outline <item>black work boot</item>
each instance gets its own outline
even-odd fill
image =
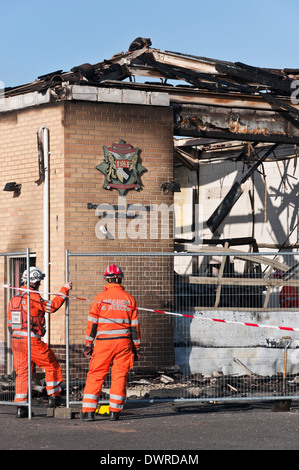
[[[29,414],[28,407],[26,406],[19,406],[21,407],[17,407],[17,411],[16,416],[18,418],[28,418]],[[32,412],[32,416],[34,416],[33,414]]]
[[[94,421],[94,412],[84,412],[86,413],[82,413],[82,420],[85,421]]]
[[[118,412],[110,412],[109,420],[111,421],[115,421],[119,420],[119,417],[120,413]]]
[[[62,401],[61,396],[49,396],[48,401],[48,407],[50,408],[54,408],[59,407],[62,403]]]

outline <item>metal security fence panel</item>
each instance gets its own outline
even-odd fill
[[[123,285],[137,300],[142,335],[141,350],[141,360],[134,365],[128,380],[128,400],[245,400],[298,397],[299,369],[299,298],[298,289],[299,255],[295,253],[249,253],[205,247],[201,252],[183,253],[103,253],[99,254],[67,253],[67,265],[68,277],[73,283],[68,309],[68,385],[69,403],[81,402],[89,361],[82,355],[88,314],[93,299],[105,286],[103,275],[108,264],[115,264],[121,267],[125,275]],[[104,403],[109,397],[110,379],[108,375],[99,402]]]
[[[136,298],[137,305],[150,309],[161,309],[173,304],[174,281],[173,276],[173,257],[165,256],[154,256],[118,254],[93,255],[77,254],[69,254],[68,259],[68,277],[73,283],[73,288],[69,303],[69,372],[71,393],[70,400],[76,399],[79,392],[79,399],[82,393],[77,391],[85,381],[89,365],[88,361],[83,355],[83,349],[88,313],[93,299],[104,287],[106,283],[103,277],[106,267],[111,264],[118,264],[124,273],[123,284],[126,290]],[[147,336],[143,335],[143,360],[142,370],[139,376],[146,377],[159,366],[163,368],[174,364],[173,334],[173,319],[169,317],[163,317],[159,314],[144,310],[139,312],[142,329],[147,331]],[[109,387],[109,375],[104,388]]]
[[[16,359],[13,355],[12,344],[12,327],[17,327],[19,319],[13,312],[8,317],[8,305],[10,301],[18,292],[18,290],[21,286],[21,280],[22,274],[30,265],[34,258],[30,256],[30,251],[28,248],[26,252],[0,253],[0,298],[1,306],[0,321],[1,325],[0,332],[0,368],[1,372],[0,387],[0,404],[15,405],[14,401],[16,394]],[[28,417],[31,418],[31,404],[32,394],[31,381],[32,377],[31,370],[28,366],[30,362],[31,352],[31,348],[30,341],[22,342],[22,346],[19,347],[18,353],[27,364],[27,368],[29,370],[28,377],[26,384],[24,382],[24,396],[22,399],[22,406],[28,406],[29,410]],[[27,322],[30,317],[30,306],[27,313]]]

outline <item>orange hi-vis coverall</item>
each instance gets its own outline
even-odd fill
[[[84,390],[82,412],[95,412],[104,380],[111,366],[111,382],[109,406],[109,412],[119,412],[125,407],[127,376],[134,363],[134,356],[140,348],[140,330],[139,321],[135,298],[126,292],[120,284],[108,283],[102,292],[96,296],[89,312],[85,341],[87,346],[91,346],[96,339]]]
[[[46,389],[48,395],[58,396],[61,392],[62,372],[54,353],[47,344],[40,340],[46,331],[44,327],[45,319],[44,320],[45,313],[52,313],[58,310],[63,303],[69,291],[66,287],[62,287],[59,294],[49,301],[43,300],[39,293],[35,292],[30,292],[30,308],[31,324],[30,328],[31,342],[31,366],[33,370],[34,363],[40,368],[45,370]],[[14,359],[14,366],[16,374],[15,393],[15,397],[14,402],[19,405],[27,403],[28,385],[28,345],[27,314],[27,292],[22,290],[9,302],[8,311],[8,327],[12,334],[11,343]],[[23,289],[28,289],[25,285]]]

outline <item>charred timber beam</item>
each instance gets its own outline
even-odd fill
[[[198,161],[194,159],[186,152],[178,148],[174,150],[174,153],[178,160],[179,160],[192,171],[196,171],[196,170],[198,167]]]
[[[184,54],[177,53],[168,51],[162,52],[158,50],[150,48],[149,50],[152,60],[158,61],[171,66],[181,66],[190,69],[211,74],[218,74],[215,67],[215,60],[211,59],[201,58],[201,57]],[[228,62],[228,65],[233,64],[230,62]],[[222,62],[226,64],[227,62]]]
[[[219,72],[225,73],[229,76],[236,78],[247,80],[254,80],[258,83],[263,84],[271,90],[282,93],[288,97],[290,97],[292,93],[292,87],[291,89],[292,80],[287,79],[283,80],[269,72],[261,71],[259,69],[243,64],[246,70],[242,70],[220,64],[216,67]],[[291,114],[286,113],[282,114],[283,117],[292,123],[295,127],[299,128],[299,110],[284,101],[269,93],[263,93],[253,87],[246,85],[247,92],[250,93],[257,91],[259,95],[272,105],[274,105],[281,109],[289,112]],[[250,73],[250,69],[255,72]]]
[[[196,79],[196,77],[191,75],[189,70],[182,70],[177,67],[172,67],[168,65],[157,62],[152,61],[145,57],[141,57],[138,59],[142,61],[146,64],[157,70],[164,75],[165,78],[178,80],[184,80],[190,83],[194,86],[199,89],[208,90],[213,92],[217,91],[217,87],[209,83],[204,83]]]
[[[200,89],[205,89],[217,93],[221,92],[225,93],[236,92],[245,93],[254,95],[257,94],[272,105],[274,105],[281,110],[288,111],[291,115],[287,113],[281,115],[290,122],[293,126],[299,128],[299,111],[294,107],[282,100],[271,94],[263,93],[254,86],[246,84],[231,82],[209,74],[197,72],[192,70],[181,67],[168,65],[153,61],[145,56],[139,58],[141,61],[162,73],[164,73],[167,78],[184,80],[196,87]],[[290,97],[292,92],[291,86],[292,80],[287,79],[283,80],[277,75],[261,69],[243,64],[244,70],[239,69],[228,65],[217,64],[216,69],[220,72],[226,73],[226,75],[248,81],[249,80],[257,82],[257,84],[266,86],[272,89],[280,92]]]
[[[143,62],[147,65],[157,70],[168,78],[173,79],[184,80],[196,87],[202,89],[219,92],[220,91],[226,93],[234,91],[241,92],[253,91],[248,87],[241,84],[232,82],[204,72],[199,72],[178,66],[172,66],[155,61],[155,62],[145,57],[139,57],[138,60]]]
[[[299,130],[289,121],[282,116],[282,112],[271,110],[262,110],[254,108],[236,108],[233,104],[231,107],[218,105],[214,106],[197,104],[180,104],[172,103],[174,110],[174,131],[175,135],[203,138],[237,140],[242,140],[256,142],[268,142],[273,143],[277,142],[299,144]]]
[[[193,128],[193,129],[186,128],[174,127],[174,135],[179,136],[184,136],[197,137],[218,139],[227,140],[239,140],[255,142],[283,143],[294,144],[299,145],[299,136],[290,137],[286,135],[273,134],[269,134],[239,133],[237,132],[235,133],[227,131],[204,130],[198,129]]]
[[[282,93],[286,93],[286,95],[290,96],[292,91],[291,87],[292,83],[292,80],[287,78],[283,78],[277,74],[263,69],[245,64],[240,62],[236,62],[236,66],[240,67],[241,69],[246,71],[247,76],[248,76],[252,79],[257,82],[268,86],[277,91]]]
[[[257,169],[276,148],[277,148],[278,144],[276,143],[254,164],[240,182],[235,183],[219,205],[214,212],[206,222],[210,230],[214,233],[221,223],[225,218],[241,196],[244,192],[242,186],[252,175]]]
[[[212,245],[218,245],[220,244],[224,246],[226,242],[230,246],[228,247],[235,246],[249,245],[253,246],[253,250],[254,252],[258,252],[258,245],[256,239],[252,237],[236,237],[238,238],[234,238],[210,239],[206,239],[202,241],[203,244]]]
[[[270,72],[267,72],[256,67],[248,66],[244,64],[240,63],[236,63],[235,66],[231,66],[222,64],[216,64],[216,69],[219,73],[224,74],[238,80],[243,80],[246,82],[254,82],[287,95],[290,96],[292,92],[291,87],[292,80],[286,79],[284,80],[277,75]]]
[[[279,99],[274,96],[269,94],[265,94],[265,98],[269,103],[274,105],[281,109],[283,111],[288,111],[288,113],[281,113],[282,116],[294,126],[294,127],[299,128],[299,111],[295,108],[291,106],[287,103]]]

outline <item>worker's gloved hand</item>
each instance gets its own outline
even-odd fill
[[[84,356],[88,359],[90,359],[92,354],[92,345],[86,345],[84,348],[83,352]]]
[[[134,353],[134,362],[137,361],[141,360],[140,359],[140,353],[136,351]]]

